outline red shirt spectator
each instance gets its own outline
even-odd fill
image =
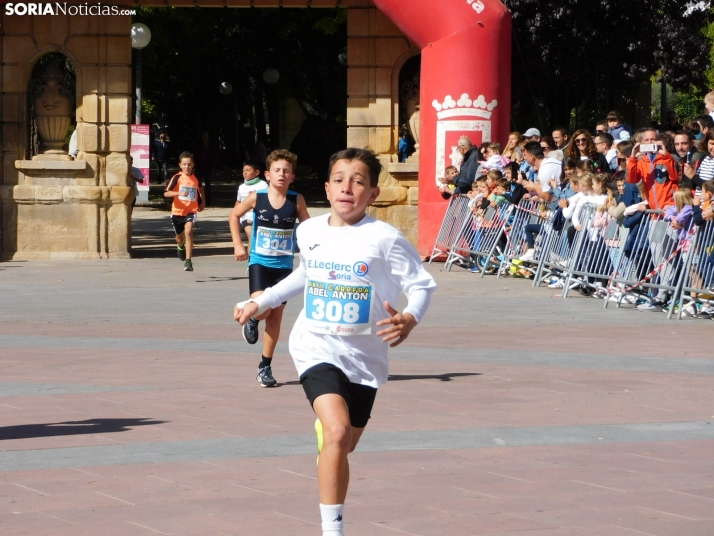
[[[667,207],[675,204],[673,195],[678,187],[678,178],[674,159],[663,146],[662,142],[657,140],[657,132],[653,130],[648,130],[643,133],[642,142],[634,145],[632,155],[628,160],[627,168],[628,172],[627,181],[635,184],[644,180],[644,188],[647,194],[647,199],[650,209],[663,210]],[[655,153],[640,153],[641,144],[658,144],[659,150]]]

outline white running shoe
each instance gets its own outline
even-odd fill
[[[526,253],[519,258],[520,261],[525,262],[529,261],[533,261],[535,256],[535,250],[532,248],[526,251]]]
[[[563,288],[564,288],[564,281],[561,279],[557,278],[552,280],[548,286],[548,288],[556,289]]]

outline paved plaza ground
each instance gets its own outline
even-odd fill
[[[260,347],[248,347],[232,319],[232,304],[247,296],[246,264],[233,260],[224,210],[207,210],[199,220],[195,272],[186,273],[176,258],[166,212],[134,212],[135,260],[5,262],[0,265],[0,535],[320,535],[312,413],[287,351],[287,334],[302,305],[299,299],[289,302],[274,369],[280,387],[262,390],[255,379]],[[554,290],[532,288],[529,281],[478,276],[458,269],[448,273],[436,264],[429,267],[439,285],[427,317],[405,344],[391,351],[390,380],[379,392],[372,418],[358,450],[350,457],[352,478],[345,513],[346,536],[429,536],[485,534],[569,536],[618,535],[693,536],[714,534],[714,359],[711,342],[714,322],[702,320],[667,321],[664,314],[602,308],[602,301],[575,296],[563,301]]]

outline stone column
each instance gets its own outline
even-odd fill
[[[3,14],[2,37],[2,144],[1,194],[3,206],[3,233],[2,256],[6,258],[129,257],[131,229],[130,221],[131,205],[134,195],[129,176],[129,159],[131,99],[131,51],[130,36],[131,18],[127,16],[8,16]],[[77,78],[76,115],[79,151],[77,169],[61,169],[50,163],[44,169],[30,160],[27,108],[28,82],[35,62],[48,52],[61,52],[73,62]],[[42,234],[42,222],[57,229],[66,228],[66,232],[57,232],[50,239]]]
[[[419,52],[382,12],[371,5],[349,7],[348,16],[348,79],[347,140],[348,146],[371,149],[377,153],[384,167],[380,180],[381,194],[370,211],[371,215],[387,222],[402,231],[409,240],[416,244],[418,215],[416,203],[410,205],[410,199],[415,200],[414,193],[410,197],[409,186],[417,182],[409,180],[401,181],[389,171],[398,162],[397,151],[399,108],[398,78],[401,67],[406,60]]]

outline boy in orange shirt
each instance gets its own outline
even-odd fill
[[[179,164],[181,171],[171,178],[164,194],[165,197],[173,198],[171,222],[176,234],[177,250],[177,256],[184,264],[184,271],[193,271],[192,259],[193,239],[193,228],[197,218],[197,213],[203,210],[205,206],[205,196],[199,180],[193,174],[195,164],[193,154],[185,150],[179,157]]]

